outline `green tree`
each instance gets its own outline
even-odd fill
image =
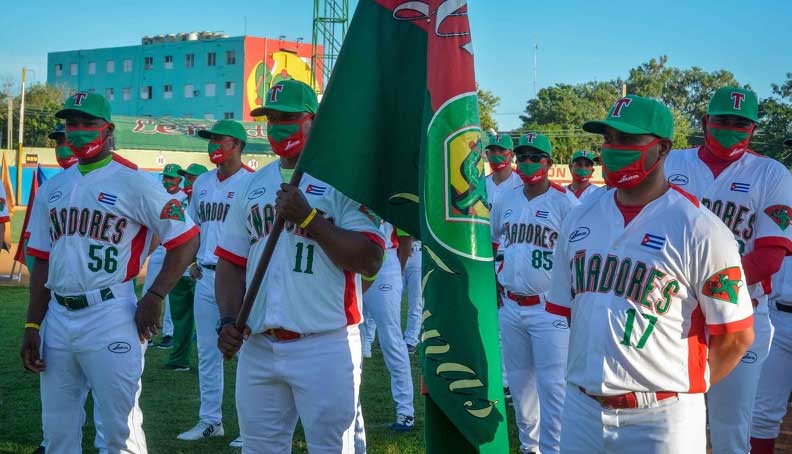
[[[496,96],[490,91],[478,88],[478,98],[480,121],[482,130],[486,131],[490,129],[497,130],[498,128],[497,122],[493,118],[495,111],[500,103],[500,97]]]
[[[767,155],[782,162],[788,167],[792,167],[792,151],[783,145],[783,141],[788,138],[792,138],[792,73],[786,73],[787,80],[782,85],[772,84],[773,96],[761,100],[759,108],[759,122],[756,135],[752,141],[751,146],[756,152]]]
[[[59,121],[54,115],[62,106],[67,93],[63,87],[57,87],[45,84],[35,84],[27,87],[25,97],[24,142],[25,146],[42,147],[53,145],[47,136]],[[21,102],[21,97],[17,96],[14,103],[17,110],[15,116],[18,122],[18,108]],[[15,134],[14,140],[18,139]]]

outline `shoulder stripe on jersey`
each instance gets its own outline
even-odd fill
[[[559,185],[556,183],[551,181],[550,183],[550,187],[562,193],[566,193],[567,191],[563,186]]]
[[[42,260],[49,260],[49,252],[42,251],[28,246],[26,251],[28,255],[35,257]]]
[[[200,230],[198,226],[193,226],[192,228],[176,237],[163,244],[166,250],[170,250],[179,246],[180,246],[199,234]]]
[[[687,362],[688,372],[689,388],[688,392],[693,393],[702,393],[706,391],[707,384],[705,378],[705,373],[707,365],[707,341],[705,331],[705,320],[700,306],[697,306],[691,314],[691,320],[687,338],[688,354]]]
[[[247,266],[247,258],[239,256],[218,246],[217,246],[214,253],[217,257],[231,263],[235,265],[243,268]]]
[[[783,247],[786,251],[786,255],[788,256],[792,255],[792,242],[788,238],[772,236],[755,239],[754,245],[754,250],[763,247]]]
[[[546,305],[545,307],[546,311],[552,314],[565,317],[571,317],[571,308],[555,304],[549,301],[546,301]]]
[[[383,239],[379,236],[373,233],[369,232],[360,232],[361,234],[379,246],[383,251],[386,250],[385,243]]]
[[[671,188],[678,192],[679,193],[684,197],[689,200],[692,204],[698,208],[700,204],[697,198],[691,194],[687,192],[678,186],[674,185],[675,184],[670,184]]]
[[[728,323],[720,324],[711,324],[707,325],[708,330],[711,335],[722,335],[724,334],[742,331],[749,328],[753,326],[753,313],[744,319],[737,321]]]
[[[243,163],[242,166],[242,168],[251,173],[255,173],[255,170],[248,166]]]
[[[116,153],[112,153],[113,159],[113,161],[118,163],[133,170],[138,170],[138,166],[137,165]]]
[[[345,285],[344,290],[344,309],[346,317],[347,326],[360,323],[361,319],[361,315],[358,306],[356,282],[356,274],[350,271],[344,270]]]
[[[142,256],[147,237],[148,230],[145,226],[141,226],[140,229],[131,242],[131,250],[129,262],[128,261],[126,275],[123,281],[125,282],[130,280],[139,274],[141,263],[144,259]]]

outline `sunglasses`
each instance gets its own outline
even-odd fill
[[[518,162],[525,162],[529,160],[535,163],[542,162],[540,160],[550,158],[547,154],[542,153],[540,154],[520,154],[515,157]]]

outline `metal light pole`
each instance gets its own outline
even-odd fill
[[[22,194],[22,177],[23,137],[24,117],[25,101],[26,79],[26,68],[22,67],[21,92],[21,96],[19,120],[18,135],[18,143],[16,161],[16,173],[17,177],[16,182],[16,200],[21,204]]]

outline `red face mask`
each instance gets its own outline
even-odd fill
[[[657,160],[649,169],[645,169],[646,153],[649,149],[662,140],[658,138],[642,146],[622,146],[603,144],[602,148],[601,157],[606,184],[609,186],[624,189],[629,189],[633,188],[645,180],[648,175],[658,166],[660,159]]]
[[[747,128],[727,127],[713,124],[708,120],[706,125],[707,129],[707,133],[705,139],[705,144],[708,150],[714,155],[720,159],[726,161],[734,161],[738,159],[748,150],[751,136],[755,126],[754,124]]]
[[[523,182],[527,185],[534,185],[543,182],[547,176],[546,158],[542,158],[541,162],[534,162],[530,161],[524,162],[518,162],[516,172]]]
[[[589,181],[593,173],[593,169],[588,169],[586,168],[580,167],[572,170],[572,175],[573,181],[580,183],[584,183]]]
[[[488,163],[492,171],[496,172],[504,169],[510,165],[510,160],[508,156],[498,155],[493,155],[488,157]]]
[[[110,125],[107,123],[97,128],[83,127],[85,128],[67,127],[65,135],[67,144],[71,149],[74,155],[78,158],[86,159],[94,157],[104,149],[105,137],[104,132]]]
[[[304,133],[304,124],[309,121],[314,117],[310,115],[306,115],[297,120],[287,121],[269,121],[267,127],[268,139],[276,155],[288,159],[296,157],[301,152],[305,145],[307,139]]]
[[[208,149],[210,160],[213,164],[218,165],[222,164],[229,156],[234,144],[232,140],[224,140],[220,142],[210,141],[208,145]]]

